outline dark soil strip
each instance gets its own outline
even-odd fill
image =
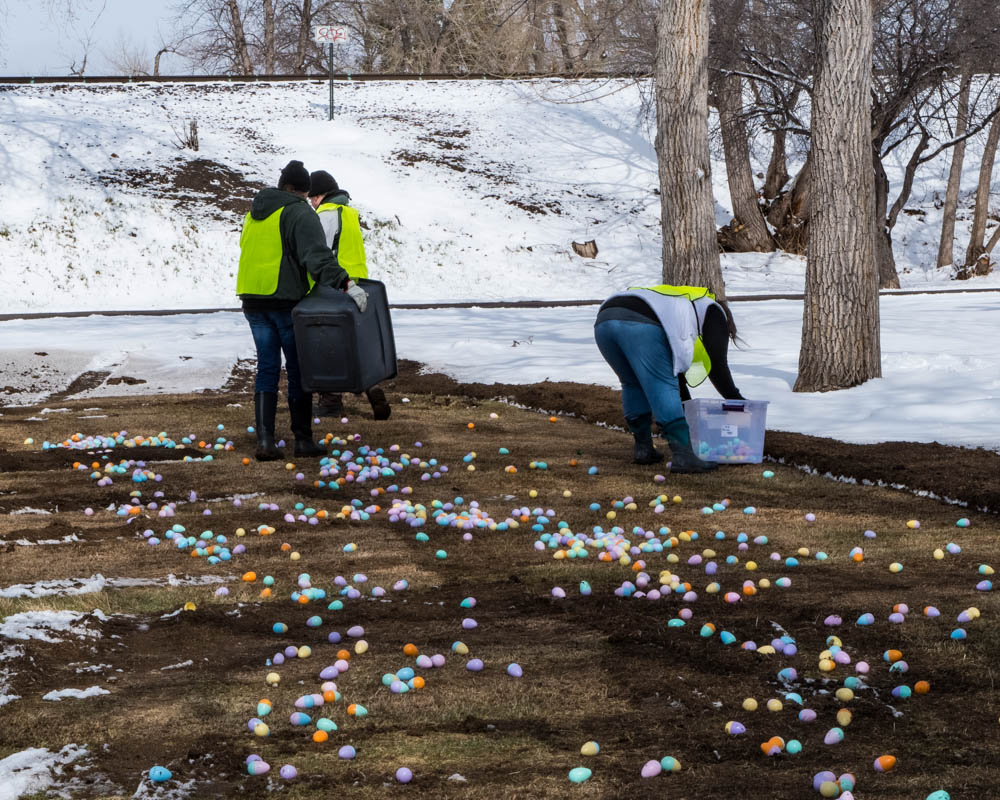
[[[891,442],[867,445],[849,444],[834,439],[768,430],[765,441],[765,456],[793,465],[808,466],[823,474],[889,484],[900,484],[916,491],[929,491],[941,497],[965,502],[974,508],[1000,514],[1000,454],[982,448],[970,449],[933,443]],[[605,387],[571,382],[544,382],[526,385],[461,383],[441,373],[421,374],[418,362],[400,360],[398,377],[383,386],[394,393],[457,395],[480,399],[501,398],[529,408],[578,416],[592,422],[624,427],[619,391]]]

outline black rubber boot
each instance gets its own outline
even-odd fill
[[[314,457],[327,455],[326,449],[317,445],[313,439],[312,432],[312,394],[307,394],[296,400],[289,399],[289,407],[291,422],[291,427],[294,437],[294,455],[298,457]]]
[[[323,417],[328,416],[337,417],[343,416],[344,411],[344,407],[341,393],[319,393],[318,402],[314,410],[317,417]]]
[[[277,401],[277,393],[259,392],[255,394],[255,428],[257,436],[257,447],[254,458],[258,461],[273,461],[283,458],[283,452],[275,446],[274,436],[275,420]]]
[[[690,432],[686,421],[683,417],[666,424],[660,424],[661,431],[670,446],[671,454],[671,472],[680,474],[691,473],[704,473],[717,469],[717,463],[704,461],[693,452],[690,442]]]
[[[645,465],[658,463],[664,460],[664,456],[656,450],[653,441],[651,428],[652,422],[652,415],[648,413],[636,417],[626,418],[626,422],[634,438],[634,463]]]
[[[366,395],[371,405],[373,415],[375,420],[385,420],[389,418],[391,413],[391,408],[387,400],[383,391],[379,387],[374,387],[366,391]]]

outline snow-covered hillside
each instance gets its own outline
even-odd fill
[[[622,286],[658,280],[660,243],[656,161],[648,128],[640,115],[640,88],[630,82],[538,82],[368,82],[337,85],[337,120],[327,122],[325,83],[0,86],[0,312],[233,306],[240,219],[256,184],[273,184],[282,165],[295,156],[310,169],[327,169],[349,190],[367,225],[366,241],[373,275],[387,282],[394,302],[475,299],[599,298]],[[943,155],[922,170],[909,205],[926,213],[902,216],[896,231],[896,254],[904,287],[946,282],[948,276],[932,269],[940,227],[934,204],[942,194],[948,159]],[[805,261],[780,254],[724,256],[729,293],[801,290]],[[729,221],[724,164],[714,166],[718,223]],[[177,147],[178,132],[191,119],[198,120],[201,147],[198,153]],[[973,139],[967,159],[966,191],[973,190],[981,142]],[[600,247],[596,260],[574,255],[570,242],[592,240]],[[888,167],[895,186],[899,183],[904,152]],[[962,246],[968,222],[959,220],[958,241]],[[1000,285],[993,275],[975,285]]]

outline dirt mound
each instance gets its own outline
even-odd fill
[[[133,168],[104,171],[97,176],[102,185],[113,185],[144,194],[165,197],[172,200],[179,209],[188,209],[194,206],[207,207],[211,216],[216,219],[232,222],[248,210],[253,196],[266,185],[248,179],[242,174],[219,162],[201,158],[190,160],[179,157],[172,166],[151,170]]]
[[[868,445],[850,444],[827,438],[768,430],[765,441],[765,455],[782,463],[813,468],[820,473],[862,481],[904,486],[915,491],[927,491],[944,498],[964,502],[977,509],[1000,513],[1000,454],[983,449],[969,449],[935,443],[891,442]],[[577,416],[592,422],[624,427],[619,391],[589,384],[551,381],[523,385],[505,384],[461,383],[441,373],[422,374],[418,362],[402,360],[399,364],[399,377],[385,387],[399,393],[469,396],[477,399],[500,398],[529,408]]]

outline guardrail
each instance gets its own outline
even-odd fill
[[[171,316],[187,314],[204,314],[224,312],[242,312],[240,307],[214,307],[195,309],[94,310],[80,311],[10,313],[0,314],[0,322],[19,320],[86,317],[91,316]],[[535,300],[513,301],[467,301],[420,303],[390,303],[390,310],[418,310],[488,308],[542,308],[596,306],[602,303],[602,299],[587,300]],[[955,289],[933,289],[885,290],[880,292],[880,296],[904,296],[938,294],[995,293],[1000,292],[1000,287],[971,287]],[[736,295],[727,297],[727,302],[753,302],[775,300],[803,300],[803,293],[785,293],[760,295]]]
[[[328,73],[295,75],[238,75],[102,76],[0,76],[0,84],[95,84],[106,83],[119,84],[142,83],[201,83],[222,82],[226,83],[327,82],[331,78]],[[348,73],[333,74],[334,81],[413,81],[417,80],[458,81],[553,80],[637,79],[651,77],[645,73],[582,72],[578,73],[509,73]]]

